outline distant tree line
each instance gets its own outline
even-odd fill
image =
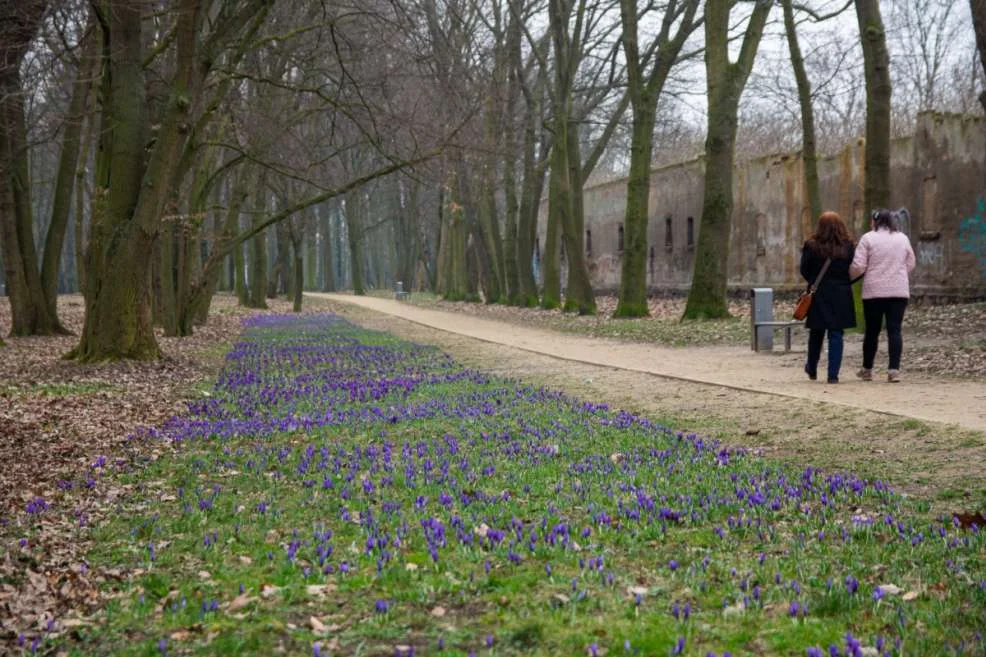
[[[798,148],[803,152],[808,203],[815,215],[821,210],[815,162],[820,152],[854,134],[866,135],[865,206],[889,204],[889,144],[921,108],[973,111],[977,98],[985,109],[986,3],[982,0],[839,1],[587,0],[359,0],[343,5],[290,0],[0,0],[0,251],[2,280],[12,313],[12,336],[66,333],[55,306],[59,292],[80,291],[85,297],[85,324],[70,357],[82,361],[159,358],[155,329],[181,337],[205,321],[215,292],[229,290],[243,306],[263,308],[271,297],[286,295],[300,311],[303,290],[372,289],[402,283],[452,299],[597,312],[588,266],[582,191],[587,182],[618,174],[628,176],[617,317],[646,316],[650,167],[704,151],[706,174],[693,277],[685,317],[724,317],[734,157],[759,149]],[[543,201],[548,209],[543,244],[536,228]]]

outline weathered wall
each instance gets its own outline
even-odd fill
[[[986,149],[986,127],[980,118],[926,113],[919,117],[915,135],[893,140],[891,154],[892,208],[907,207],[911,217],[903,229],[910,236],[919,264],[911,280],[914,295],[986,298]],[[728,281],[733,290],[765,285],[785,290],[803,287],[798,268],[801,246],[814,226],[804,194],[803,162],[799,154],[763,156],[736,165],[734,173],[734,201]],[[651,180],[647,270],[648,283],[653,291],[683,291],[689,288],[701,214],[704,165],[702,158],[653,170]],[[626,180],[622,179],[588,187],[584,193],[588,261],[595,290],[614,291],[619,289],[621,259],[619,237],[624,217]],[[863,205],[864,143],[860,140],[847,146],[839,153],[818,161],[823,205],[840,213],[858,237],[869,228]],[[543,245],[547,204],[543,204],[538,231]]]

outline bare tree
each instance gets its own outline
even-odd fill
[[[982,70],[981,72],[986,73],[986,0],[969,0],[972,15],[978,53]],[[986,88],[980,93],[979,98],[984,110],[986,110]]]
[[[83,110],[88,92],[90,72],[87,57],[79,57],[63,132],[52,199],[47,213],[48,223],[42,256],[38,259],[34,231],[36,221],[29,161],[29,143],[26,122],[25,98],[27,94],[21,75],[22,64],[49,10],[48,0],[30,0],[26,2],[4,0],[0,5],[0,189],[0,231],[7,289],[12,312],[12,333],[18,335],[38,335],[67,332],[58,320],[56,307],[58,275],[63,244],[68,224],[76,164],[79,155]],[[91,28],[81,40],[95,43]]]
[[[857,18],[864,57],[866,88],[866,133],[864,202],[867,216],[874,208],[888,207],[890,199],[890,145],[891,123],[891,91],[890,65],[885,33],[878,0],[855,0]]]
[[[733,204],[732,177],[739,100],[751,70],[771,6],[770,2],[758,0],[748,20],[737,60],[730,63],[728,51],[729,22],[731,5],[725,2],[707,2],[705,14],[705,55],[708,95],[708,110],[703,205],[692,280],[684,316],[688,318],[711,318],[728,316],[726,297],[731,216]]]
[[[657,106],[666,81],[687,39],[702,22],[696,19],[699,2],[695,0],[671,1],[665,6],[659,34],[650,42],[639,42],[638,23],[640,10],[635,0],[621,0],[622,40],[627,62],[629,96],[633,114],[633,126],[625,218],[625,243],[622,261],[619,301],[615,313],[616,317],[639,317],[648,315],[646,275],[648,207],[650,192],[650,173]]]
[[[896,0],[888,3],[887,32],[891,37],[888,46],[894,66],[892,76],[904,102],[899,103],[895,110],[904,114],[910,124],[917,112],[924,110],[943,109],[947,93],[944,75],[950,62],[956,60],[959,52],[963,51],[961,38],[966,24],[962,0]]]

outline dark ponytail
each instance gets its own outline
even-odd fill
[[[871,219],[874,223],[874,227],[877,231],[882,228],[886,228],[891,232],[896,232],[900,230],[900,218],[897,212],[894,212],[884,208],[880,208],[873,211],[871,215]]]

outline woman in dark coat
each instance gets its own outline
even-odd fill
[[[809,284],[813,283],[825,264],[827,258],[831,258],[831,264],[819,284],[806,319],[806,326],[809,330],[808,351],[805,371],[811,380],[817,379],[817,367],[826,330],[828,334],[828,364],[827,383],[838,383],[843,350],[843,329],[855,327],[856,322],[849,270],[854,254],[854,246],[846,225],[837,213],[829,211],[820,215],[816,230],[803,247],[800,269],[802,275]]]

